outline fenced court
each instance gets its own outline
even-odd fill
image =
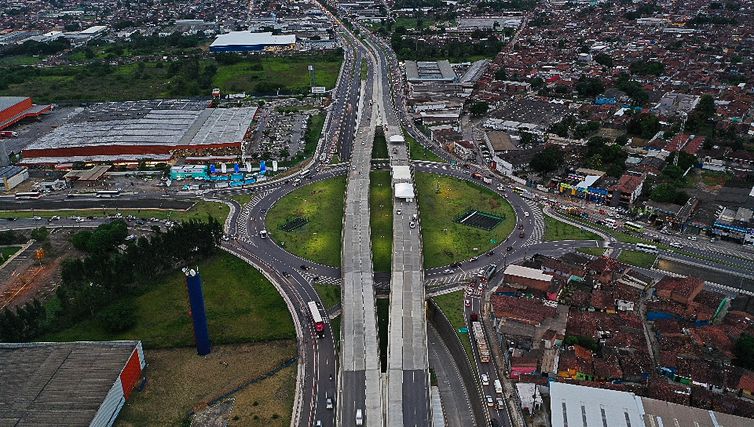
[[[504,221],[504,217],[476,210],[470,210],[456,218],[456,222],[465,225],[489,231],[493,229]]]

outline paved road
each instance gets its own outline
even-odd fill
[[[465,427],[474,426],[475,422],[471,406],[469,394],[465,386],[459,370],[450,352],[435,329],[429,324],[428,329],[429,353],[430,365],[435,373],[442,403],[447,427]]]

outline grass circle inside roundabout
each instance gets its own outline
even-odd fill
[[[282,198],[269,209],[265,221],[267,231],[272,239],[291,253],[321,264],[340,267],[341,253],[341,235],[345,188],[345,177],[337,177],[308,184],[296,189]],[[303,225],[292,228],[303,222]]]
[[[515,226],[516,219],[514,210],[508,202],[494,191],[471,182],[434,174],[420,172],[415,174],[416,188],[418,195],[422,231],[425,269],[447,265],[457,261],[462,261],[486,252],[498,245],[506,239]],[[459,223],[457,219],[470,211],[477,211],[487,215],[493,215],[503,219],[494,228],[487,230]]]
[[[509,203],[502,197],[491,190],[475,183],[441,175],[419,172],[415,174],[418,201],[420,209],[425,268],[439,267],[480,255],[497,246],[507,238],[515,226],[515,214]],[[302,186],[282,198],[269,209],[266,220],[267,230],[272,239],[291,253],[321,264],[339,267],[341,262],[341,235],[345,186],[345,177],[337,177]],[[503,219],[493,228],[489,230],[459,223],[458,218],[471,211]],[[388,266],[392,247],[388,244],[373,245],[373,259],[380,262],[376,269],[381,270],[382,264]],[[373,222],[383,209],[388,219],[393,205],[386,200],[376,206],[371,206]],[[387,229],[381,232],[373,227],[378,224],[391,225],[383,220],[373,224],[372,236],[392,236],[392,231]],[[371,191],[377,194],[388,181],[373,178]]]

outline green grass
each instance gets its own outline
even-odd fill
[[[363,81],[367,80],[368,76],[368,65],[366,60],[362,60],[360,67],[360,79]]]
[[[341,293],[340,287],[332,285],[318,284],[314,284],[314,287],[320,298],[325,309],[329,311],[331,309],[335,306],[340,303]]]
[[[372,159],[385,159],[389,158],[387,143],[383,130],[379,126],[376,130],[374,140],[372,152]]]
[[[38,56],[26,55],[16,55],[12,56],[4,56],[0,57],[0,66],[5,66],[28,65],[33,65],[37,64],[41,62],[43,58]]]
[[[316,262],[332,266],[340,266],[341,244],[341,235],[344,197],[346,181],[344,177],[338,177],[307,185],[293,191],[270,208],[266,220],[267,231],[273,239],[292,253]],[[289,220],[296,217],[304,217],[309,221],[306,225],[290,232],[283,231],[279,228]]]
[[[548,216],[544,216],[545,226],[545,232],[543,238],[546,241],[571,240],[602,240],[599,236],[589,231],[583,230],[569,224],[564,223]]]
[[[232,199],[243,206],[244,205],[248,203],[252,200],[253,196],[249,194],[239,194],[231,196],[231,200]]]
[[[230,65],[220,67],[213,80],[213,84],[225,92],[242,92],[253,93],[258,92],[261,84],[268,87],[279,87],[290,93],[309,93],[311,84],[308,66],[313,64],[315,71],[315,85],[329,89],[334,88],[342,61],[342,56],[332,55],[323,55],[321,56],[289,56],[285,57],[273,56],[266,56]]]
[[[464,296],[463,291],[457,291],[434,297],[432,299],[446,316],[456,332],[467,354],[468,360],[473,368],[475,365],[471,345],[469,332],[465,334],[457,332],[459,328],[467,326],[464,315]]]
[[[618,260],[624,263],[643,268],[651,268],[654,263],[656,259],[656,254],[652,254],[644,252],[639,251],[627,250],[622,250],[618,256]]]
[[[0,95],[32,96],[37,102],[93,101],[108,101],[182,97],[202,95],[207,97],[212,87],[219,87],[223,93],[245,92],[250,95],[275,94],[277,89],[284,94],[308,94],[310,90],[310,77],[307,65],[314,65],[316,72],[316,85],[331,89],[335,85],[343,57],[334,53],[318,56],[270,56],[250,58],[235,64],[220,64],[212,59],[199,59],[200,69],[204,70],[210,65],[217,66],[217,71],[207,87],[199,87],[195,81],[181,77],[183,83],[178,82],[179,77],[168,74],[169,64],[159,62],[145,62],[144,72],[138,73],[136,62],[99,70],[87,65],[70,65],[50,67],[31,73],[24,68],[5,63],[7,68],[0,71],[19,78],[17,82],[0,91]],[[29,61],[20,57],[18,61]]]
[[[7,246],[5,247],[0,247],[0,265],[4,264],[8,258],[9,258],[18,252],[21,248],[20,246]]]
[[[592,247],[588,247],[586,248],[578,248],[577,251],[583,253],[599,257],[604,255],[606,249],[602,248]]]
[[[492,191],[472,183],[448,177],[424,173],[416,173],[416,184],[421,217],[425,268],[438,267],[485,253],[507,238],[515,226],[515,213],[507,201]],[[488,231],[456,223],[454,219],[470,209],[477,209],[506,218],[494,230]]]
[[[283,300],[269,281],[259,272],[242,260],[228,254],[221,253],[199,263],[199,270],[202,274],[210,336],[214,345],[296,338],[291,317]],[[43,337],[43,341],[138,339],[143,341],[145,346],[153,348],[192,346],[194,341],[192,323],[189,315],[184,275],[179,271],[145,286],[146,292],[136,296],[125,296],[136,308],[137,324],[127,332],[115,334],[106,332],[96,320],[88,319],[80,322],[67,329]]]
[[[73,216],[87,217],[89,216],[100,217],[112,215],[119,213],[124,216],[133,215],[140,218],[146,218],[169,219],[179,221],[183,221],[193,219],[206,220],[208,215],[213,217],[222,223],[227,217],[229,213],[229,207],[222,203],[211,202],[200,200],[188,210],[174,210],[168,209],[164,210],[154,209],[117,209],[107,208],[60,210],[8,210],[0,211],[0,218],[29,218],[36,216],[47,218],[54,216],[68,217]]]
[[[376,299],[377,318],[378,324],[378,339],[380,350],[380,359],[382,372],[386,372],[387,368],[388,338],[389,320],[390,300],[385,298]]]
[[[424,147],[420,144],[411,136],[408,133],[404,132],[404,136],[409,150],[411,160],[417,160],[439,162],[443,162],[445,161],[430,150]]]
[[[386,171],[370,172],[370,220],[373,262],[374,271],[379,272],[390,272],[391,268],[393,231],[393,202],[390,172]]]

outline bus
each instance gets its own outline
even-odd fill
[[[611,218],[607,217],[609,218],[605,218],[603,222],[604,222],[605,225],[611,228],[615,228],[616,224],[616,223],[615,219]]]
[[[659,252],[657,246],[640,243],[637,243],[636,246],[638,250],[643,252],[655,254]]]
[[[625,222],[623,225],[624,229],[631,231],[640,233],[644,231],[644,227],[643,225],[632,222]]]
[[[311,320],[314,325],[318,338],[322,338],[324,335],[325,324],[321,316],[320,311],[315,301],[311,301],[306,305],[308,305],[309,315]]]
[[[120,190],[101,190],[96,192],[96,197],[101,198],[106,198],[119,197],[120,195]]]
[[[310,169],[308,169],[303,171],[299,174],[299,178],[303,179],[303,178],[307,177],[310,173]]]
[[[33,192],[19,192],[15,194],[15,199],[18,200],[26,200],[39,199],[42,197],[42,193],[35,191],[31,191]]]
[[[478,321],[472,321],[472,330],[473,336],[476,342],[480,360],[481,363],[488,363],[490,360],[490,353],[481,323]]]

